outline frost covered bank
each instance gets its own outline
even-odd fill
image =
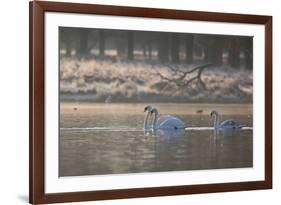
[[[175,101],[180,102],[212,102],[235,103],[252,103],[252,72],[244,69],[238,70],[225,67],[215,67],[211,65],[201,70],[202,74],[198,76],[199,69],[189,73],[194,67],[199,66],[195,64],[191,65],[182,64],[178,65],[168,64],[153,64],[135,61],[131,62],[93,59],[87,60],[79,60],[75,58],[61,58],[60,63],[60,96],[62,101],[84,101],[107,102],[171,102]]]

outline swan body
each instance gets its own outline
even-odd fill
[[[210,115],[214,120],[214,129],[239,129],[243,127],[244,126],[235,121],[230,119],[231,120],[226,120],[222,122],[219,122],[219,115],[217,111],[212,111]]]
[[[180,119],[174,116],[168,115],[163,115],[159,117],[158,116],[158,111],[156,108],[152,108],[151,110],[151,114],[154,114],[153,124],[152,126],[153,130],[162,129],[182,129],[186,128],[186,126],[184,122]]]

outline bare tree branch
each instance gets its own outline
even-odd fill
[[[209,64],[200,65],[195,67],[190,70],[186,71],[181,70],[177,65],[171,66],[173,65],[167,65],[167,66],[171,72],[172,70],[173,75],[171,77],[165,76],[160,72],[156,70],[155,73],[163,80],[172,83],[176,84],[178,87],[182,89],[188,86],[193,82],[197,80],[197,84],[201,86],[204,89],[206,89],[206,86],[201,77],[203,70],[213,64],[207,63]],[[196,71],[198,71],[196,76],[186,79],[190,73],[191,74],[195,72]]]

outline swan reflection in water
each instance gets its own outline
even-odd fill
[[[233,137],[239,135],[241,131],[241,129],[224,128],[219,128],[221,129],[214,129],[213,132],[213,137],[216,138],[231,137]]]
[[[183,129],[178,129],[174,130],[170,129],[156,129],[158,130],[154,130],[151,132],[152,136],[164,138],[170,139],[168,138],[179,138],[184,136],[185,132],[185,130]]]
[[[164,139],[177,138],[183,137],[184,136],[186,132],[185,129],[151,129],[149,130],[144,130],[144,134],[145,136],[160,137]]]

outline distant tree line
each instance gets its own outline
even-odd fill
[[[219,66],[226,64],[234,68],[238,68],[243,67],[251,70],[253,66],[253,38],[245,36],[214,35],[204,34],[173,33],[167,32],[134,31],[103,29],[72,28],[66,27],[60,27],[59,31],[60,51],[64,51],[62,55],[68,56],[75,55],[78,57],[84,57],[94,55],[98,57],[105,57],[109,56],[115,58],[132,61],[137,60],[158,61],[162,63],[186,63],[191,64],[197,61],[200,61]],[[115,51],[112,53],[109,51]]]

